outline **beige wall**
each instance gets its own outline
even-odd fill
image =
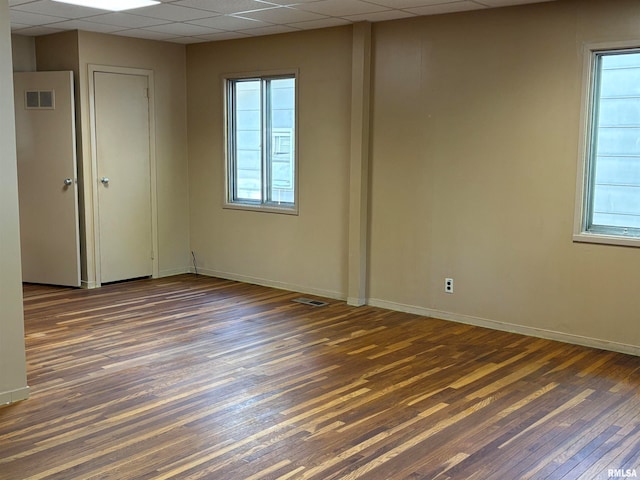
[[[582,44],[593,41],[640,39],[640,5],[634,1],[591,1],[575,0],[376,24],[373,112],[370,296],[374,304],[570,340],[640,353],[639,294],[640,250],[631,248],[572,243],[581,104]],[[455,279],[455,294],[444,294],[444,277]]]
[[[36,70],[35,45],[34,37],[11,34],[11,43],[13,66],[13,72],[31,72]]]
[[[367,295],[370,304],[640,354],[638,275],[640,260],[637,249],[572,243],[578,155],[583,42],[639,38],[640,8],[636,1],[560,0],[550,3],[376,23],[373,28],[373,56]],[[350,72],[351,27],[189,46],[187,50],[191,223],[191,243],[204,273],[347,298],[348,269],[349,186]],[[224,168],[221,77],[223,73],[300,67],[300,217],[293,217],[222,209]],[[455,294],[444,294],[444,277],[455,279]]]
[[[26,373],[21,276],[18,208],[17,174],[13,93],[12,62],[8,4],[7,0],[0,0],[0,146],[0,223],[0,388],[0,404],[21,400],[28,396]]]
[[[94,248],[93,182],[90,134],[88,69],[90,64],[152,70],[154,75],[155,100],[156,169],[159,275],[164,276],[189,271],[188,184],[186,118],[186,86],[185,49],[183,45],[92,33],[80,31],[57,34],[37,38],[38,68],[42,70],[71,69],[76,72],[76,77],[79,114],[79,159],[82,177],[81,200],[83,211],[83,282],[90,286],[97,281]]]
[[[373,304],[640,354],[638,277],[640,256],[635,248],[572,243],[581,100],[582,44],[588,42],[639,39],[640,7],[635,0],[560,0],[550,3],[378,23],[373,26],[371,169],[368,253],[368,299]],[[352,27],[345,27],[187,46],[186,65],[182,46],[82,32],[78,33],[82,108],[87,108],[87,63],[151,68],[156,72],[159,208],[161,271],[172,272],[187,268],[190,248],[196,253],[200,272],[346,299],[348,284],[349,178],[351,134],[351,79]],[[223,209],[224,165],[222,73],[299,68],[299,125],[300,215],[290,216]],[[444,294],[444,277],[455,278],[455,294]],[[88,132],[87,118],[82,118],[83,132]],[[187,129],[189,164],[185,164]],[[185,71],[188,96],[185,104]]]
[[[187,46],[189,159],[191,220],[191,243],[201,271],[209,274],[337,297],[346,297],[348,228],[351,72],[351,27],[345,27],[250,39]],[[223,88],[220,75],[229,73],[266,71],[290,68],[299,68],[299,216],[223,209],[224,178]]]

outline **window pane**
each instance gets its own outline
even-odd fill
[[[618,229],[620,234],[625,234],[624,228],[640,228],[640,53],[599,53],[597,64],[599,82],[596,90],[592,153],[591,208],[591,217],[588,222],[590,229],[607,228]]]
[[[261,83],[259,79],[249,81],[234,81],[234,93],[235,101],[234,105],[235,149],[234,155],[235,159],[234,199],[241,200],[262,201],[262,159],[261,154],[262,146],[261,123]]]
[[[288,76],[256,77],[227,80],[228,94],[227,112],[228,116],[227,150],[228,154],[227,204],[245,205],[250,208],[259,207],[269,208],[296,213],[296,137],[295,133],[296,119],[296,80],[294,75]]]
[[[270,201],[277,203],[294,203],[295,197],[295,78],[283,78],[269,80],[270,109],[269,113],[270,135],[270,150],[269,155],[270,177]]]

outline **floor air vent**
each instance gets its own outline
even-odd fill
[[[315,307],[321,307],[326,306],[329,304],[326,302],[320,301],[302,297],[293,300],[293,302],[301,303]]]

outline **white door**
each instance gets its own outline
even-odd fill
[[[73,82],[73,72],[58,72],[14,73],[14,81],[20,222],[23,282],[72,286],[80,286],[80,261],[78,197]]]
[[[95,71],[94,76],[94,102],[99,226],[100,282],[104,283],[153,275],[153,265],[150,148],[148,81],[146,76]]]

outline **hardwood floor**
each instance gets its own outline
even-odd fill
[[[315,308],[292,301],[298,294],[210,278],[185,275],[163,279],[128,282],[88,291],[25,285],[25,320],[30,400],[0,408],[0,479],[7,479],[340,479],[607,479],[611,469],[640,469],[640,358],[368,307],[353,308],[332,299],[327,307]]]

